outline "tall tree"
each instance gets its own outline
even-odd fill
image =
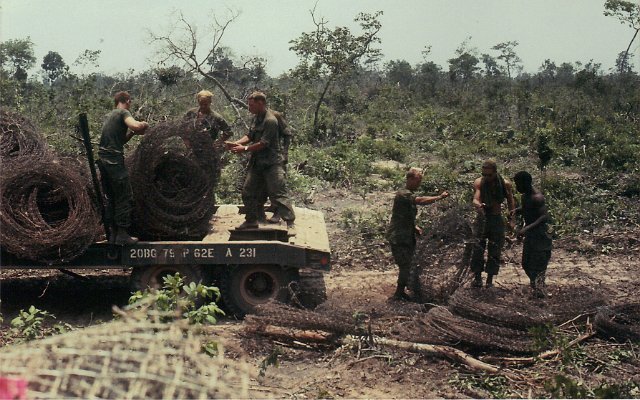
[[[294,75],[321,80],[324,84],[315,108],[313,124],[313,134],[317,135],[320,108],[329,89],[336,80],[354,71],[362,65],[373,62],[379,59],[381,55],[381,50],[373,46],[381,42],[378,35],[382,25],[378,18],[382,15],[382,10],[374,13],[360,13],[355,17],[354,22],[358,23],[362,31],[360,35],[354,35],[348,27],[336,27],[332,29],[327,27],[328,22],[323,18],[317,19],[313,8],[311,15],[315,27],[314,31],[302,34],[299,38],[292,40],[290,50],[294,51],[301,59],[300,63],[294,71]]]
[[[25,39],[16,39],[10,40],[0,43],[0,67],[16,80],[25,82],[28,76],[27,71],[35,64],[36,60],[33,51],[33,44],[29,36]]]
[[[478,57],[476,56],[477,52],[475,48],[469,48],[468,43],[471,39],[471,37],[467,37],[456,50],[456,57],[448,60],[449,66],[449,73],[451,81],[456,82],[461,82],[465,83],[473,79],[480,69],[478,65],[479,61]]]
[[[386,74],[387,78],[390,83],[395,84],[401,87],[406,88],[412,83],[413,79],[413,75],[414,71],[410,64],[405,60],[392,60],[386,64]]]
[[[522,70],[521,62],[521,58],[516,54],[515,49],[519,43],[516,41],[510,41],[506,42],[500,43],[492,47],[493,50],[496,50],[501,54],[496,58],[504,63],[504,70],[508,78],[511,79],[512,77],[512,72],[518,72]]]
[[[624,54],[623,61],[619,68],[622,71],[626,69],[626,65],[628,62],[630,49],[632,44],[640,31],[640,2],[636,1],[634,2],[622,0],[606,0],[604,5],[605,9],[604,14],[606,16],[613,16],[619,19],[620,23],[625,24],[633,29],[634,33],[630,41]]]
[[[64,74],[68,69],[66,64],[60,54],[54,51],[49,51],[43,58],[41,66],[44,71],[46,76],[50,83],[54,82],[57,78]]]

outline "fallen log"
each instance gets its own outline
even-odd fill
[[[589,331],[582,335],[581,335],[570,342],[563,348],[558,348],[541,353],[536,356],[528,357],[498,357],[492,356],[484,357],[484,360],[491,362],[500,363],[504,365],[516,365],[521,366],[532,365],[541,360],[550,359],[560,354],[567,349],[594,336],[597,333],[593,331]]]
[[[279,338],[284,338],[295,341],[304,341],[316,343],[329,342],[335,340],[335,335],[333,334],[320,331],[315,331],[303,330],[292,328],[286,328],[270,325],[254,326],[247,326],[247,331],[253,333],[261,334],[267,336]]]
[[[492,374],[503,373],[504,371],[498,367],[481,361],[462,351],[449,346],[418,343],[402,341],[380,337],[374,337],[374,342],[382,345],[419,353],[424,354],[443,357],[455,362],[466,365],[471,370],[477,372],[483,372]],[[345,344],[350,344],[360,340],[356,337],[351,335],[346,337],[341,341]]]
[[[471,371],[495,374],[501,373],[512,377],[512,374],[498,367],[479,360],[464,352],[449,346],[409,342],[374,336],[373,339],[374,343],[395,348],[434,356],[442,357],[467,366]],[[353,345],[360,342],[361,337],[352,335],[348,335],[342,338],[336,339],[335,335],[319,331],[305,331],[296,329],[284,328],[271,325],[264,325],[260,326],[253,326],[247,329],[251,332],[258,333],[263,335],[281,338],[284,337],[291,340],[305,340],[313,342],[333,341],[341,345]]]

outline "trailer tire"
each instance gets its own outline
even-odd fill
[[[290,285],[291,293],[291,301],[293,305],[312,310],[327,300],[326,286],[323,272],[316,270],[301,270],[296,272],[294,278]]]
[[[242,319],[246,315],[254,312],[256,306],[273,301],[286,302],[288,297],[288,292],[287,288],[291,279],[290,275],[282,267],[275,265],[235,265],[230,267],[222,274],[221,286],[222,298],[228,310],[238,318]]]
[[[160,289],[163,285],[163,277],[180,273],[186,283],[194,282],[197,283],[203,282],[204,278],[203,269],[198,265],[152,265],[154,266],[134,267],[131,276],[131,286],[134,291],[142,291],[149,288],[154,289]]]

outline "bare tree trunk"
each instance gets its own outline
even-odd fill
[[[626,68],[628,64],[628,60],[630,48],[637,35],[640,30],[640,29],[636,29],[636,30],[630,42],[629,43],[627,48],[625,52],[624,63],[625,63],[624,67]]]
[[[318,126],[319,112],[321,105],[328,90],[334,78],[330,77],[327,81],[325,85],[324,89],[319,98],[315,108],[313,126],[313,132],[314,136],[317,136],[318,130]]]

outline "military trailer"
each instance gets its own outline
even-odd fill
[[[235,205],[220,205],[211,219],[209,233],[200,241],[142,241],[130,246],[117,246],[104,241],[93,244],[80,256],[63,265],[49,265],[21,259],[3,251],[1,260],[2,268],[23,269],[58,269],[74,274],[73,270],[104,268],[132,268],[131,279],[132,289],[160,288],[164,276],[180,273],[189,282],[211,282],[220,288],[223,300],[228,309],[239,317],[252,312],[256,306],[273,300],[294,302],[311,309],[326,299],[323,272],[330,269],[330,248],[322,212],[295,207],[297,235],[288,237],[286,226],[282,224],[261,224],[257,229],[241,230],[234,229],[244,220],[243,207]]]

